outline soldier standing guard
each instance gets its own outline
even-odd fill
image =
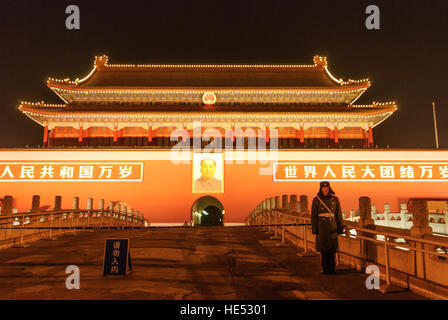
[[[316,235],[316,250],[321,253],[322,272],[325,274],[334,274],[336,262],[335,259],[335,255],[338,249],[338,234],[342,234],[344,232],[344,228],[342,218],[342,213],[340,203],[333,190],[332,190],[328,181],[322,181],[320,184],[320,189],[316,196],[313,200],[311,210],[311,215],[312,233]]]

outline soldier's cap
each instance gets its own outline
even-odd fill
[[[326,186],[330,187],[330,183],[327,181],[323,181],[321,182],[320,183],[320,188],[324,187],[328,187]]]

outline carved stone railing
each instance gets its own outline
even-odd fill
[[[381,289],[385,292],[389,292],[393,285],[406,288],[431,298],[441,299],[448,299],[448,238],[432,234],[432,230],[429,226],[427,203],[425,199],[411,199],[410,204],[413,221],[413,225],[410,230],[375,225],[371,213],[371,203],[369,197],[360,197],[359,202],[359,208],[360,214],[357,222],[345,220],[346,230],[345,234],[339,236],[339,251],[337,256],[338,262],[352,267],[363,272],[367,266],[374,265],[378,267],[381,278],[385,283]],[[279,196],[263,200],[246,218],[246,224],[261,227],[283,242],[288,242],[305,250],[302,255],[314,253],[315,237],[311,232],[310,217],[306,196],[300,196],[301,202],[305,200],[298,210],[293,210],[288,206],[281,204]]]
[[[39,200],[38,196],[33,196],[32,209],[27,212],[17,212],[12,207],[10,202],[11,198],[5,197],[7,201],[3,201],[4,205],[4,209],[0,218],[0,248],[15,247],[25,246],[27,242],[43,239],[52,239],[56,236],[66,233],[73,233],[83,230],[108,229],[131,229],[144,227],[148,224],[142,213],[134,210],[115,202],[110,201],[108,209],[104,209],[104,200],[100,200],[100,208],[96,209],[92,209],[93,199],[89,198],[87,202],[87,209],[79,209],[79,197],[73,199],[73,209],[60,209],[61,197],[56,196],[54,210],[44,211],[39,210]]]

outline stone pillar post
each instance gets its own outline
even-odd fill
[[[275,209],[276,208],[275,203],[275,199],[276,198],[272,197],[268,200],[270,200],[270,205],[271,209]]]
[[[298,213],[299,209],[299,204],[297,200],[297,195],[290,195],[290,204],[289,206],[290,210],[296,213]]]
[[[31,212],[39,212],[40,210],[40,196],[38,195],[33,195],[32,198],[32,205]]]
[[[446,233],[448,233],[448,202],[447,200],[444,214],[445,232]]]
[[[358,223],[360,227],[364,228],[365,227],[369,225],[374,225],[374,220],[372,219],[371,208],[372,208],[371,203],[371,199],[368,197],[364,196],[359,198],[359,206],[360,218]]]
[[[108,211],[109,209],[109,211],[113,211],[114,209],[114,205],[113,201],[109,201]]]
[[[300,195],[300,214],[302,215],[306,215],[310,214],[310,212],[308,206],[308,197],[305,195]]]
[[[376,205],[372,204],[371,209],[372,218],[375,222],[376,219],[377,211]]]
[[[266,209],[269,210],[271,209],[270,203],[271,205],[271,203],[269,198],[267,198],[264,200],[266,204]]]
[[[62,210],[62,197],[60,196],[55,196],[54,202],[54,206],[53,210],[58,211],[58,210]]]
[[[79,210],[79,197],[74,197],[73,200],[73,209],[75,210]]]
[[[364,228],[374,228],[374,220],[372,219],[371,210],[372,209],[371,202],[371,198],[364,196],[359,198],[359,213],[360,217],[358,223],[359,227]],[[361,240],[360,253],[360,257],[362,257],[359,262],[362,267],[364,268],[368,260],[375,261],[377,252],[374,244],[373,247],[369,240],[365,240]],[[371,238],[374,236],[368,233],[360,232],[360,235],[366,237]],[[370,247],[374,250],[369,250]]]
[[[13,201],[13,197],[9,195],[8,195],[4,197],[3,202],[4,209],[5,215],[11,215],[12,213]]]
[[[116,206],[116,212],[119,213],[121,212],[121,205],[119,202]]]
[[[405,229],[406,223],[407,206],[405,202],[401,202],[400,205],[400,214],[401,224],[401,228]]]
[[[89,210],[92,210],[93,208],[93,198],[88,198],[87,201],[87,208],[85,209]]]
[[[266,208],[266,202],[264,199],[261,204],[262,204],[262,210],[265,210]]]
[[[123,212],[127,214],[128,212],[128,207],[127,206],[123,206]]]
[[[280,210],[282,208],[281,204],[281,200],[280,196],[275,196],[275,209]]]
[[[282,210],[286,210],[285,211],[289,210],[288,199],[288,195],[282,195]]]
[[[410,230],[411,236],[415,237],[422,238],[426,235],[432,234],[432,229],[429,225],[428,212],[427,205],[427,201],[423,199],[409,199],[409,209],[413,216],[413,225]],[[428,259],[428,255],[421,252],[415,252],[415,264],[414,268],[415,270],[416,276],[421,278],[425,277],[425,260]],[[425,249],[425,245],[421,243],[415,242],[414,245],[417,248],[421,249]]]
[[[422,237],[426,234],[432,234],[432,229],[429,225],[428,212],[427,205],[427,201],[422,199],[410,199],[409,204],[410,210],[413,216],[413,225],[410,230],[412,236],[417,237]]]
[[[388,226],[389,224],[390,205],[389,203],[385,203],[384,206],[384,213],[385,225]]]
[[[100,199],[99,202],[98,210],[99,209],[100,210],[104,210],[104,199]]]

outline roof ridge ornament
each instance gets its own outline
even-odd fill
[[[328,66],[327,59],[325,56],[321,56],[317,55],[313,57],[313,59],[315,66],[323,68]]]
[[[103,55],[97,56],[95,56],[94,66],[99,70],[103,70],[106,65],[107,65],[108,61],[108,56],[104,54]]]

